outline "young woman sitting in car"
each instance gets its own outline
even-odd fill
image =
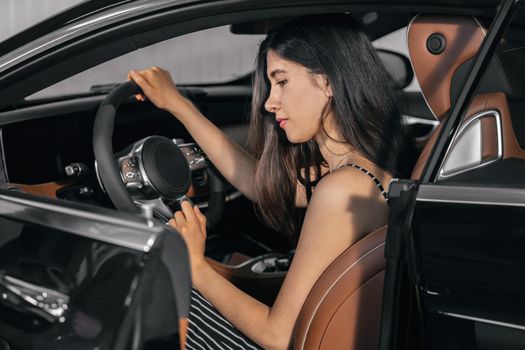
[[[298,237],[296,252],[289,270],[275,302],[271,308],[241,291],[211,268],[204,258],[206,231],[205,218],[198,208],[185,202],[169,223],[184,237],[190,254],[193,289],[186,348],[249,348],[284,349],[289,347],[295,323],[304,302],[317,279],[340,254],[367,234],[387,223],[388,209],[387,193],[389,181],[394,177],[407,175],[411,164],[405,156],[411,151],[389,78],[367,36],[359,30],[348,15],[337,15],[324,17],[307,17],[295,20],[271,31],[259,47],[254,80],[250,131],[252,146],[250,154],[230,140],[179,93],[168,72],[156,67],[141,71],[131,71],[130,76],[143,90],[146,97],[157,106],[170,112],[181,121],[223,176],[247,197],[255,202],[259,211],[271,226]],[[325,169],[322,177],[313,190],[305,187],[299,179],[305,175],[314,179],[320,175],[315,169]],[[297,208],[308,206],[302,225],[294,220]]]

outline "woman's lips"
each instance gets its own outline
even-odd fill
[[[286,124],[287,119],[277,119],[277,121],[280,127],[283,128]]]

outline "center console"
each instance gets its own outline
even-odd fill
[[[269,253],[259,256],[251,258],[238,253],[233,253],[230,258],[225,264],[212,259],[208,259],[208,263],[220,274],[239,288],[260,301],[270,306],[273,304],[286,275],[291,262],[291,255],[276,253]]]

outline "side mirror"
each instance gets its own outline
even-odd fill
[[[377,49],[377,53],[385,68],[388,73],[392,79],[395,85],[395,89],[402,89],[408,86],[412,82],[414,74],[409,60],[407,57],[402,54],[395,52],[387,50],[381,49]]]

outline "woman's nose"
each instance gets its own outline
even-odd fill
[[[271,113],[276,113],[277,109],[278,111],[279,106],[275,98],[273,98],[271,94],[270,94],[269,98],[266,100],[265,105],[264,104],[266,110]]]

